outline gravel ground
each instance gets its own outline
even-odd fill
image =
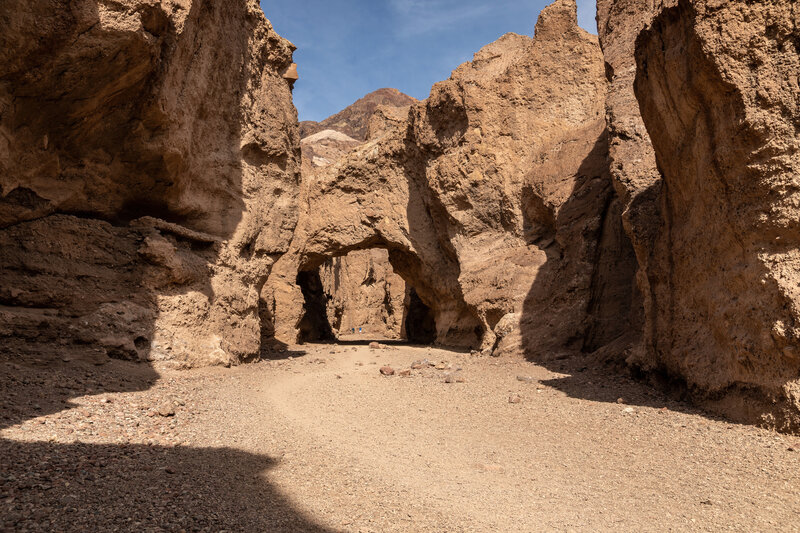
[[[500,360],[430,348],[336,344],[303,346],[274,360],[228,369],[179,370],[113,361],[52,360],[9,354],[0,355],[0,531],[799,531],[800,529],[800,439],[713,418],[604,368],[589,368],[578,358],[541,366],[520,360]]]

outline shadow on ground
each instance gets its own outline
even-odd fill
[[[264,473],[276,464],[274,459],[225,448],[207,449],[137,445],[113,445],[33,443],[0,440],[0,457],[3,467],[0,489],[3,498],[0,529],[7,531],[326,531],[302,515],[264,479]]]
[[[90,413],[76,417],[77,398],[110,393],[146,391],[156,383],[159,374],[149,365],[114,361],[98,366],[89,363],[53,361],[16,355],[13,359],[0,356],[0,428],[42,422],[35,431],[37,441],[27,442],[24,427],[16,429],[16,440],[0,439],[0,531],[277,531],[327,531],[311,521],[266,480],[266,473],[277,464],[277,459],[226,448],[200,448],[138,444],[99,444],[46,442],[48,426],[41,417],[58,413],[68,415],[74,425],[94,422]],[[117,419],[93,427],[120,438],[137,421]],[[57,438],[62,441],[68,439],[73,430],[61,424]]]

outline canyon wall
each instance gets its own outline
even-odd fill
[[[404,335],[403,320],[404,315],[405,283],[393,271],[385,250],[373,249],[353,252],[347,256],[328,259],[320,268],[320,286],[324,293],[328,323],[321,326],[325,329],[330,328],[330,335],[337,336],[361,332],[375,338],[398,339]],[[367,140],[379,137],[406,120],[411,103],[416,100],[394,89],[380,89],[367,95],[338,113],[321,122],[301,122],[301,133],[315,132],[302,138],[302,173],[305,181],[313,181],[315,172],[334,163]],[[348,133],[359,137],[353,139]]]
[[[401,336],[411,323],[414,340],[481,349],[495,355],[521,352],[537,362],[582,353],[598,354],[683,386],[697,401],[740,420],[800,430],[800,374],[797,216],[799,19],[791,3],[695,0],[598,0],[599,40],[577,26],[575,0],[558,0],[541,12],[533,38],[510,33],[483,48],[419,102],[396,91],[380,90],[321,123],[304,123],[302,179],[300,130],[291,98],[294,47],[275,33],[255,0],[7,1],[0,6],[0,296],[0,336],[7,350],[58,356],[172,361],[180,365],[231,364],[256,358],[266,342],[296,343],[326,328],[331,335],[366,326],[380,336]]]
[[[289,253],[281,259],[263,297],[276,314],[276,336],[285,342],[297,341],[304,310],[296,281],[298,273],[313,271],[328,260],[361,249],[386,248],[393,268],[435,314],[437,343],[476,347],[496,352],[523,348],[531,355],[546,355],[556,349],[582,349],[587,342],[595,348],[624,334],[632,295],[633,254],[618,221],[615,197],[608,171],[604,110],[606,80],[598,40],[577,26],[575,1],[560,0],[541,12],[534,38],[509,34],[479,51],[472,62],[460,66],[447,81],[435,84],[428,99],[413,106],[406,120],[316,173],[303,187],[300,221]],[[623,320],[607,320],[621,313]]]
[[[297,118],[291,97],[293,46],[274,32],[256,0],[102,1],[8,0],[0,6],[0,180],[0,336],[9,349],[59,352],[71,350],[131,359],[168,359],[184,364],[227,364],[258,356],[262,337],[258,295],[274,263],[288,248],[296,221],[300,155]]]
[[[800,110],[800,90],[796,73],[800,72],[800,15],[791,2],[736,2],[682,1],[656,11],[653,22],[636,40],[636,77],[634,88],[663,178],[663,192],[660,199],[661,225],[647,270],[651,294],[651,358],[644,362],[683,378],[712,405],[745,420],[758,420],[782,429],[800,429],[800,355],[800,322],[800,261],[797,223],[800,203],[797,182],[800,166],[798,133]]]
[[[625,205],[623,221],[636,251],[643,320],[640,339],[627,356],[628,363],[648,373],[685,384],[694,401],[739,420],[790,430],[800,428],[800,402],[797,318],[796,198],[794,182],[798,167],[797,123],[798,15],[788,2],[646,1],[598,0],[598,24],[610,84],[607,112],[610,141],[611,173]]]
[[[404,335],[403,326],[406,292],[405,282],[392,270],[387,251],[383,249],[371,249],[352,252],[345,256],[333,258],[325,262],[320,268],[320,276],[324,292],[329,297],[326,307],[328,319],[332,332],[337,338],[349,335],[357,335],[374,339],[401,339]]]

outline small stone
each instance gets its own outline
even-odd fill
[[[397,374],[401,377],[410,377],[411,375],[411,370],[409,369],[406,369],[402,370]]]
[[[465,380],[461,372],[458,371],[447,374],[445,378],[445,383],[463,383]]]
[[[389,366],[385,366],[380,368],[380,373],[383,375],[387,376],[391,376],[395,374],[395,370]]]
[[[518,381],[526,383],[532,383],[535,381],[533,377],[527,376],[522,376],[520,375],[516,377],[517,381]]]
[[[624,404],[627,403],[625,399],[621,397],[616,400],[616,403],[620,404]]]
[[[628,407],[623,410],[624,413],[631,414],[635,412],[635,409],[631,407]]]
[[[169,403],[164,402],[160,405],[157,410],[158,414],[163,417],[167,417],[174,416],[175,412],[173,406]]]
[[[518,394],[513,394],[509,396],[508,402],[511,404],[518,404],[522,402],[522,397]]]
[[[107,404],[113,402],[108,398],[102,398],[100,401],[100,403]]]
[[[370,342],[369,347],[371,349],[382,349],[382,345],[380,343],[376,342],[372,341],[374,342]]]

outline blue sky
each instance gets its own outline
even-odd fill
[[[393,87],[417,98],[426,98],[433,83],[446,79],[459,64],[472,58],[474,52],[508,32],[532,35],[539,11],[551,0],[261,0],[261,6],[279,34],[293,42],[298,48],[294,55],[301,76],[294,89],[294,101],[302,120],[321,120],[337,112],[371,91],[384,87]],[[595,0],[578,0],[580,25],[596,34]]]

